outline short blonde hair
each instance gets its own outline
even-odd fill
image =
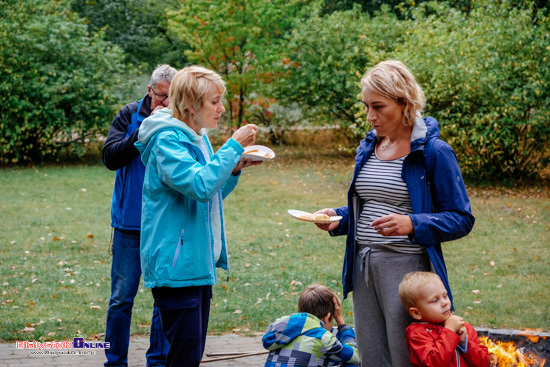
[[[420,117],[425,105],[425,96],[423,91],[410,71],[402,62],[394,60],[390,60],[381,62],[368,71],[361,80],[363,87],[376,93],[386,98],[394,100],[404,105],[404,114],[403,121],[406,126],[412,126],[416,117]]]
[[[415,307],[418,301],[419,295],[419,288],[427,284],[435,282],[439,282],[443,284],[439,276],[435,273],[429,272],[415,271],[405,275],[399,286],[399,290],[398,291],[401,302],[405,310],[408,312],[411,307]]]
[[[189,108],[193,108],[197,112],[201,111],[203,99],[208,92],[212,85],[216,86],[222,95],[226,92],[225,84],[220,75],[213,71],[200,66],[190,66],[182,69],[175,75],[170,86],[169,95],[170,100],[169,107],[173,112],[175,118],[181,119],[190,113]]]
[[[331,314],[331,320],[334,315],[334,307],[333,298],[336,294],[329,287],[317,284],[314,284],[307,287],[301,294],[299,298],[298,312],[306,312],[315,316],[321,319],[328,315],[329,311]]]

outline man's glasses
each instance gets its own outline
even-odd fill
[[[164,94],[157,94],[152,87],[151,89],[156,98],[160,100],[160,102],[164,102],[169,96]]]

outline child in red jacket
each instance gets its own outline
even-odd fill
[[[399,286],[399,296],[405,309],[417,322],[412,323],[406,330],[406,340],[410,353],[412,366],[480,366],[485,367],[489,366],[489,355],[487,347],[479,343],[477,333],[471,325],[467,323],[460,317],[452,314],[450,301],[443,283],[437,274],[429,272],[413,272],[406,275]]]

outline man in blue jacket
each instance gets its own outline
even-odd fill
[[[168,65],[158,65],[152,74],[147,93],[141,100],[125,105],[118,113],[114,119],[102,151],[102,158],[106,167],[111,170],[116,170],[111,210],[111,225],[114,229],[112,241],[111,296],[107,313],[105,341],[110,343],[110,349],[105,350],[107,361],[104,366],[127,366],[132,308],[141,278],[140,251],[140,235],[142,190],[145,168],[134,145],[138,138],[139,127],[144,119],[154,111],[168,106],[169,102],[168,96],[171,81],[178,71]],[[150,346],[146,354],[147,366],[164,366],[169,345],[162,328],[158,309],[154,305],[150,336]]]

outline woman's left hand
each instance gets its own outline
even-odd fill
[[[401,236],[408,235],[412,233],[414,229],[411,218],[407,215],[394,214],[390,214],[377,219],[371,223],[371,227],[379,234],[385,236]]]
[[[239,162],[235,167],[233,171],[232,170],[233,175],[236,175],[241,169],[252,166],[261,164],[264,162],[262,161],[253,161],[250,159],[241,158]]]

